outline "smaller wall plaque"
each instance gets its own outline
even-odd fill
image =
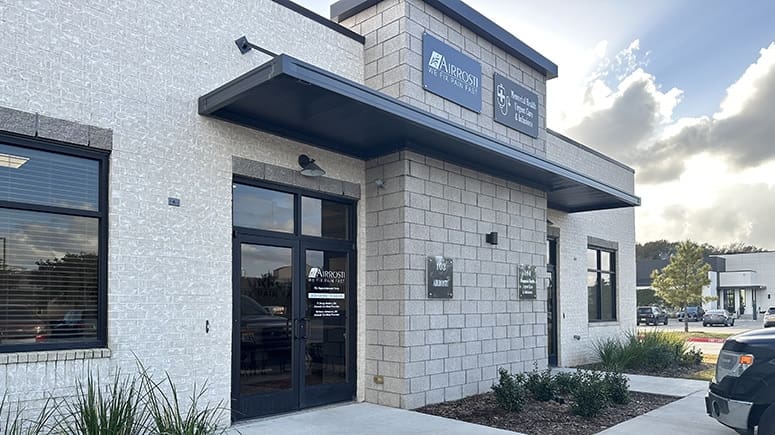
[[[535,266],[519,264],[518,275],[519,295],[520,299],[536,299],[537,295],[537,287],[536,270]]]
[[[449,299],[453,297],[453,260],[442,256],[429,256],[427,259],[427,289],[429,298],[445,298]]]

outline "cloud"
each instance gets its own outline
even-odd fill
[[[604,40],[595,47],[594,52],[600,59],[598,66],[587,79],[582,103],[576,108],[584,115],[576,117],[575,125],[565,129],[567,134],[603,152],[626,162],[635,161],[637,147],[642,147],[656,139],[655,134],[666,124],[671,122],[674,108],[681,102],[682,91],[674,88],[667,91],[662,91],[654,76],[646,72],[649,53],[640,53],[640,42],[637,38],[625,48],[610,57],[604,55],[608,45]]]
[[[772,216],[775,215],[775,186],[763,183],[758,184],[740,184],[729,186],[718,191],[708,193],[714,195],[714,203],[704,207],[677,205],[666,206],[661,212],[658,234],[653,236],[668,234],[675,240],[687,238],[719,245],[741,242],[762,247],[775,247],[775,234],[771,227]]]
[[[775,126],[772,115],[775,111],[775,42],[768,47],[761,50],[759,59],[747,69],[738,81],[728,88],[726,97],[720,105],[720,111],[712,116],[703,118],[681,129],[673,135],[658,141],[648,149],[638,152],[631,163],[639,168],[639,182],[662,182],[674,179],[682,172],[684,162],[688,157],[703,152],[710,152],[722,157],[729,163],[739,169],[754,167],[775,158],[775,148],[772,143],[775,136]]]

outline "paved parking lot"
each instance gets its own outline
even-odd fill
[[[736,319],[734,326],[727,327],[723,326],[710,326],[704,327],[701,322],[689,322],[689,332],[725,333],[737,334],[764,327],[763,326],[762,320],[750,320]],[[682,332],[684,329],[684,324],[676,319],[670,319],[668,325],[648,326],[639,326],[638,329],[641,332],[657,330]],[[723,343],[702,342],[692,342],[691,345],[702,351],[706,355],[718,355],[722,347]]]
[[[750,330],[762,328],[763,324],[761,319],[757,320],[752,320],[736,319],[734,326],[727,327],[723,326],[711,326],[703,327],[702,322],[689,322],[689,328],[690,332],[696,332],[700,331],[705,332],[730,333],[735,334],[749,331]],[[663,330],[664,331],[684,331],[684,323],[677,320],[671,317],[667,325],[647,326],[638,326],[639,331]]]

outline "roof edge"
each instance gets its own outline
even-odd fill
[[[569,137],[548,128],[545,129],[547,133],[582,149],[595,155],[628,171],[634,174],[635,173],[635,169],[615,159],[575,140]]]
[[[361,44],[365,44],[365,37],[340,24],[339,23],[326,18],[290,0],[271,0],[271,1],[288,9],[302,16],[311,20],[360,43]]]
[[[540,72],[548,79],[556,78],[558,74],[558,66],[519,39],[511,33],[465,3],[460,0],[422,0],[427,4],[458,21],[463,26]],[[339,0],[331,5],[330,9],[331,19],[340,22],[379,3],[384,0]]]

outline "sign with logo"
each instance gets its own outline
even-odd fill
[[[499,123],[519,131],[533,137],[538,137],[538,123],[539,121],[538,98],[537,94],[517,83],[495,72],[493,87],[494,120]]]
[[[425,89],[444,98],[454,102],[476,112],[481,112],[482,100],[481,80],[482,76],[481,64],[472,58],[463,54],[459,51],[426,33],[423,36],[423,85]]]
[[[536,299],[537,295],[537,287],[536,270],[535,266],[520,264],[518,268],[518,277],[519,295],[520,299]]]
[[[442,256],[429,256],[427,259],[428,298],[453,298],[453,260]]]
[[[339,270],[326,270],[316,267],[312,267],[308,273],[307,282],[307,301],[309,316],[317,318],[335,318],[342,317],[345,311],[346,288],[346,272]]]

